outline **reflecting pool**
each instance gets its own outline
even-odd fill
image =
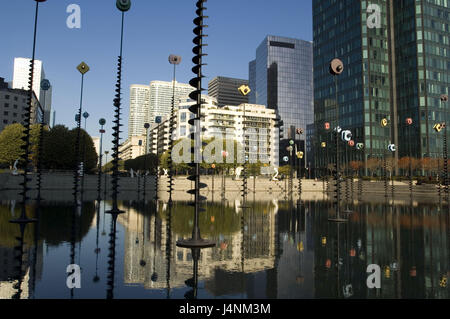
[[[47,202],[26,207],[27,216],[38,220],[23,227],[9,221],[21,216],[21,205],[13,201],[0,201],[0,298],[96,298],[168,298],[172,299],[249,298],[449,298],[448,278],[449,274],[449,214],[447,207],[431,204],[418,204],[362,203],[353,205],[347,223],[333,224],[327,220],[335,215],[333,205],[326,201],[283,202],[274,200],[265,202],[246,202],[248,208],[242,208],[240,202],[208,202],[199,219],[201,235],[217,244],[213,248],[194,250],[176,247],[177,240],[191,237],[194,222],[193,208],[184,202],[176,202],[171,206],[166,203],[121,201],[119,207],[124,213],[115,218],[106,212],[111,208],[111,201],[85,202],[76,210],[71,202]],[[366,268],[371,264],[380,265],[381,289],[368,289]],[[68,289],[68,265],[80,265],[81,288]]]

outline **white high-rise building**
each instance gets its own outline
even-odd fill
[[[33,90],[36,96],[39,100],[44,109],[45,115],[45,122],[49,125],[50,119],[51,110],[52,94],[52,86],[45,94],[45,91],[41,90],[41,81],[45,78],[45,74],[42,61],[38,60],[35,60],[34,68],[33,85]],[[28,80],[30,68],[30,63],[31,59],[25,58],[14,58],[14,68],[12,88],[15,89],[19,89],[28,90]]]
[[[129,125],[128,129],[129,129],[128,137],[130,138],[134,136],[141,136],[145,134],[144,124],[148,122],[148,117],[150,98],[150,86],[146,85],[130,85],[130,104]]]
[[[201,124],[202,128],[202,138],[206,139],[219,138],[236,141],[245,148],[244,152],[250,162],[255,163],[259,161],[266,164],[277,167],[279,166],[279,130],[276,126],[277,122],[276,110],[266,108],[264,105],[248,104],[242,104],[238,106],[229,106],[219,107],[216,99],[202,94],[202,106],[201,110],[202,118]],[[174,132],[172,137],[174,141],[188,137],[193,132],[193,128],[188,122],[194,115],[189,111],[189,107],[197,103],[186,97],[181,99],[179,105],[175,112],[175,121]],[[157,154],[161,154],[168,149],[170,139],[169,124],[169,117],[164,117],[161,123],[152,125],[150,132],[150,152]]]
[[[150,84],[150,99],[149,114],[148,123],[153,124],[158,116],[162,117],[169,116],[172,103],[173,91],[173,81],[169,82],[159,81],[152,81]],[[175,108],[177,108],[179,103],[179,99],[183,97],[188,96],[194,89],[191,85],[177,82],[175,80]]]

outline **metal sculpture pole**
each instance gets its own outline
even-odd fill
[[[109,151],[105,151],[104,154],[105,152],[105,165],[104,188],[104,198],[106,201],[107,193],[107,171],[108,157]]]
[[[109,238],[109,244],[108,251],[109,249],[108,260],[108,266],[107,271],[108,269],[107,280],[107,292],[106,299],[114,299],[115,266],[116,244],[116,240],[117,228],[116,230],[118,213],[110,211],[106,213],[111,213],[111,222]]]
[[[405,123],[408,129],[408,138],[409,158],[409,184],[410,196],[412,197],[413,188],[412,169],[412,159],[411,140],[411,136],[412,134],[411,129],[413,122],[412,118],[407,118]]]
[[[32,180],[28,177],[30,160],[29,158],[30,150],[30,130],[32,107],[33,87],[36,44],[37,27],[39,7],[39,2],[44,2],[47,0],[36,0],[35,18],[34,31],[32,55],[31,62],[30,60],[28,95],[27,106],[25,109],[24,128],[24,137],[21,137],[25,144],[21,146],[23,153],[21,158],[24,163],[23,181],[20,185],[22,186],[22,190],[20,194],[22,197],[22,207],[21,216],[17,219],[9,222],[19,224],[21,228],[28,224],[36,221],[37,220],[27,218],[26,211],[26,206],[28,198],[27,196],[29,189],[28,182]]]
[[[120,50],[120,54],[118,58],[116,91],[114,102],[115,112],[113,124],[115,124],[113,128],[114,131],[113,136],[113,156],[112,192],[113,206],[111,210],[107,212],[113,215],[113,218],[117,218],[116,214],[122,214],[124,211],[119,210],[117,200],[118,200],[119,186],[119,157],[120,127],[123,126],[120,122],[121,116],[121,93],[122,71],[122,60],[123,44],[124,22],[125,13],[131,8],[131,0],[116,0],[116,6],[121,12],[121,27]]]
[[[302,203],[301,202],[302,192],[302,176],[303,178],[301,160],[302,160],[304,156],[304,152],[301,151],[296,149],[297,167],[298,188],[298,197],[299,195],[298,204]],[[304,133],[304,131],[301,127],[296,129],[296,134],[300,136],[299,141],[301,141],[301,137]],[[304,150],[306,154],[306,140],[304,145],[305,145]],[[296,143],[296,147],[297,149],[297,145]]]
[[[102,118],[102,119],[99,120],[99,124],[101,125],[100,134],[101,134],[100,143],[99,155],[98,174],[98,185],[97,189],[98,193],[98,201],[102,200],[101,199],[101,185],[102,165],[102,153],[103,155],[102,149],[103,139],[103,135],[105,132],[104,128],[103,128],[106,123],[106,120]]]
[[[86,163],[86,138],[87,130],[86,132],[87,123],[87,119],[88,119],[90,115],[88,112],[84,112],[83,114],[83,118],[85,119],[84,131],[82,143],[83,144],[82,151],[82,161],[83,165],[81,167],[81,172],[82,182],[81,189],[82,199],[83,197],[85,185],[85,181]]]
[[[169,58],[169,62],[173,67],[173,89],[171,109],[170,113],[169,126],[169,145],[168,149],[169,157],[168,155],[169,177],[169,205],[173,204],[172,203],[172,197],[174,184],[173,173],[173,162],[172,158],[173,140],[173,135],[175,123],[175,106],[176,84],[176,66],[180,64],[182,59],[180,56],[170,55]]]
[[[77,134],[76,138],[75,149],[76,163],[74,169],[74,185],[73,189],[74,203],[76,206],[81,205],[81,203],[78,198],[79,186],[81,170],[80,155],[80,146],[81,124],[82,108],[83,96],[84,80],[84,76],[90,69],[86,63],[82,62],[81,64],[77,66],[77,70],[82,74],[81,83],[80,104],[78,112],[76,116],[77,126]]]
[[[41,195],[42,181],[42,156],[44,144],[44,127],[46,123],[45,120],[45,106],[46,94],[48,90],[49,90],[51,86],[49,80],[43,79],[40,84],[41,90],[44,90],[43,106],[39,103],[41,107],[42,115],[41,121],[39,129],[39,143],[38,147],[37,168],[37,188],[38,194],[36,200],[39,206],[42,199]]]
[[[203,57],[207,55],[203,53],[204,44],[203,40],[206,36],[204,33],[204,11],[205,9],[204,4],[207,0],[199,0],[196,4],[197,9],[196,12],[197,16],[194,20],[195,27],[193,31],[195,35],[193,42],[195,46],[193,50],[194,56],[193,61],[195,65],[192,70],[196,76],[188,83],[196,89],[188,96],[197,103],[189,107],[189,111],[195,115],[194,119],[189,120],[189,124],[195,127],[195,131],[190,134],[194,146],[191,150],[191,154],[194,153],[194,163],[190,163],[191,168],[195,171],[188,178],[188,180],[195,182],[195,188],[188,191],[188,193],[195,196],[195,202],[190,205],[194,207],[194,227],[191,239],[178,241],[176,246],[186,248],[203,248],[214,247],[215,243],[201,238],[199,226],[199,213],[205,210],[201,208],[201,202],[208,199],[200,194],[200,190],[208,186],[200,181],[200,173],[201,149],[202,145],[201,140],[201,127],[200,123],[201,119],[202,91],[202,79],[204,76],[202,73]]]
[[[443,148],[444,166],[444,184],[445,188],[444,188],[448,207],[450,208],[449,193],[449,184],[448,163],[448,145],[447,134],[446,123],[442,123],[441,126],[444,131],[444,138],[443,142],[444,142]],[[446,110],[445,109],[445,105],[448,101],[448,95],[442,95],[441,97],[442,109]]]
[[[146,185],[147,167],[147,161],[149,145],[148,140],[149,139],[148,130],[150,128],[150,124],[145,122],[144,127],[146,131],[146,144],[145,148],[144,167],[144,172],[143,191],[144,203],[145,205],[146,191]]]
[[[242,174],[243,179],[242,184],[242,200],[243,202],[241,208],[244,209],[250,208],[246,206],[246,205],[248,190],[247,163],[249,159],[249,157],[246,153],[246,148],[245,137],[247,136],[246,127],[246,106],[244,103],[243,108],[243,116],[242,123],[243,129],[244,151],[243,149],[244,156],[243,161],[244,159]],[[243,85],[238,88],[239,93],[243,96],[247,96],[251,91],[251,90],[247,85]],[[250,148],[250,144],[249,142],[249,146]]]
[[[335,187],[336,209],[336,218],[329,218],[329,222],[335,222],[339,223],[343,222],[347,222],[347,219],[341,218],[340,213],[340,178],[339,151],[339,114],[338,89],[338,75],[342,74],[344,70],[344,66],[342,61],[338,59],[333,59],[330,64],[330,72],[334,77],[335,82],[336,116],[335,142],[336,159],[335,182],[336,182]]]

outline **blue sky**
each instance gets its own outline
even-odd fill
[[[53,84],[53,108],[56,112],[56,123],[65,125],[71,128],[75,126],[74,117],[79,105],[80,83],[81,76],[75,68],[83,60],[90,66],[91,70],[85,77],[85,84],[83,109],[91,113],[86,128],[91,135],[98,136],[98,120],[103,116],[107,121],[106,147],[110,148],[116,66],[117,57],[119,53],[120,13],[115,6],[115,0],[48,0],[40,5],[36,57],[44,62],[46,76]],[[204,87],[216,75],[248,79],[248,62],[255,58],[255,49],[268,34],[312,40],[312,0],[281,0],[275,1],[253,0],[208,0],[207,5],[208,29],[206,66],[204,70],[206,77]],[[172,69],[167,59],[170,54],[182,55],[183,61],[177,70],[177,80],[187,83],[191,78],[193,25],[192,20],[195,16],[195,0],[160,1],[146,0],[132,0],[132,8],[126,15],[125,26],[123,78],[123,126],[122,141],[127,138],[127,130],[130,84],[147,84],[153,80],[171,81]],[[3,35],[0,50],[0,76],[12,82],[14,57],[31,57],[35,3],[31,0],[2,1],[0,13],[0,25]],[[69,4],[78,4],[81,8],[81,29],[70,29],[65,25],[69,14],[65,11]]]

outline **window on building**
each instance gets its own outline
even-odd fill
[[[17,109],[18,107],[18,105],[14,105],[14,109]]]
[[[5,99],[9,100],[10,99],[10,95],[5,95]]]
[[[9,112],[8,111],[4,111],[4,115],[7,116],[9,115]]]
[[[17,113],[13,113],[13,117],[17,117]]]
[[[14,101],[18,101],[18,97],[16,95],[14,98]]]
[[[186,134],[186,126],[180,126],[180,136],[185,136]]]
[[[10,107],[9,106],[9,103],[5,103],[4,106],[6,108]]]
[[[3,120],[4,125],[5,124],[8,124],[8,121],[7,120]]]

